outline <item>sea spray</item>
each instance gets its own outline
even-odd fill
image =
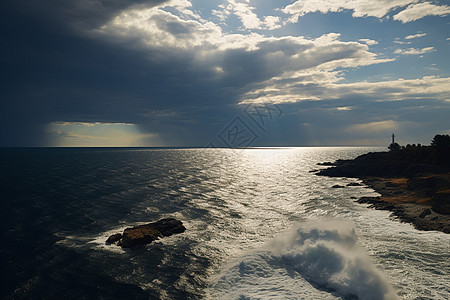
[[[357,243],[357,235],[352,223],[343,221],[323,221],[297,225],[292,229],[273,239],[259,249],[251,251],[240,257],[223,270],[212,282],[210,290],[210,298],[251,299],[355,299],[382,300],[399,299],[394,290],[382,272],[372,264],[368,255]]]

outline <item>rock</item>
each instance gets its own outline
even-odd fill
[[[432,210],[438,213],[446,215],[450,215],[450,190],[443,190],[445,191],[440,191],[434,194],[432,198],[432,202],[433,202],[432,206]]]
[[[358,178],[368,187],[379,193],[382,197],[362,197],[356,202],[367,203],[371,208],[389,210],[397,218],[403,222],[413,223],[416,228],[422,230],[439,230],[450,234],[450,161],[448,151],[442,156],[436,156],[436,146],[407,146],[397,151],[383,152],[374,152],[361,155],[352,160],[338,160],[333,163],[327,163],[321,164],[329,167],[314,174],[321,176],[337,177]],[[342,185],[334,185],[333,188],[342,188]],[[346,186],[357,186],[352,183]]]
[[[407,188],[412,191],[416,191],[422,194],[427,196],[431,196],[435,194],[437,190],[448,188],[450,184],[446,179],[441,176],[430,176],[426,177],[418,177],[410,178],[407,182]]]
[[[431,214],[431,210],[428,208],[424,209],[420,214],[419,217],[422,218],[426,218],[424,217],[428,215]]]
[[[163,237],[171,236],[172,234],[181,233],[186,230],[181,221],[171,218],[165,218],[167,219],[162,219],[156,222],[146,224],[137,226],[130,228],[126,228],[122,234],[115,234],[109,237],[106,242],[111,244],[115,243],[123,248],[128,248],[140,245],[150,244],[153,241]]]
[[[106,241],[106,243],[111,244],[118,242],[121,238],[122,240],[122,234],[118,233],[117,234],[111,235]]]
[[[332,162],[323,162],[321,163],[317,163],[317,165],[324,166],[333,166],[336,164]]]
[[[344,186],[340,185],[333,185],[332,188],[344,188]]]
[[[356,182],[351,182],[353,183],[349,183],[345,186],[363,186],[363,184]]]
[[[371,204],[378,203],[380,201],[380,197],[362,197],[357,200],[358,203],[367,203]]]

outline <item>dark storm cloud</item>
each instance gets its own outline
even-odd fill
[[[143,5],[149,7],[168,1],[166,0],[78,0],[74,1],[62,0],[4,0],[0,5],[4,16],[15,17],[24,17],[28,19],[37,19],[43,22],[58,24],[61,26],[75,26],[83,28],[90,28],[98,26],[102,24],[122,10],[134,5]]]
[[[102,24],[123,9],[139,3],[159,3],[163,1],[54,1],[4,1],[1,5],[1,32],[2,36],[1,61],[2,66],[1,71],[1,146],[11,146],[42,145],[44,130],[47,123],[60,120],[69,121],[130,122],[147,125],[155,130],[169,131],[175,127],[188,123],[195,124],[197,113],[205,115],[205,110],[224,110],[217,102],[226,102],[224,97],[234,94],[225,88],[220,88],[221,94],[212,96],[212,91],[219,88],[205,81],[202,90],[197,89],[203,84],[195,81],[197,77],[206,78],[200,71],[193,70],[181,60],[171,62],[163,59],[149,63],[143,58],[152,56],[153,52],[114,47],[107,41],[83,36],[86,29]],[[162,122],[156,117],[159,110],[170,109],[177,113]],[[185,109],[186,104],[192,107],[192,112]],[[200,100],[206,103],[200,107]],[[213,108],[208,102],[216,104]]]

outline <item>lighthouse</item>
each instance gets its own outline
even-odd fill
[[[393,132],[392,137],[392,142],[388,147],[389,150],[392,151],[397,151],[401,149],[400,145],[396,143],[395,142],[395,136]]]

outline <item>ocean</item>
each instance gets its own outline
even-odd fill
[[[304,148],[200,149],[115,148],[0,148],[1,248],[1,298],[7,299],[221,299],[450,299],[450,235],[432,231],[418,231],[411,225],[394,220],[388,211],[379,211],[355,202],[356,197],[378,195],[365,186],[345,186],[358,179],[315,176],[310,170],[324,168],[316,163],[341,159],[349,159],[370,151],[383,151],[381,148],[341,147]],[[104,244],[107,237],[128,227],[159,220],[166,217],[178,218],[185,225],[186,231],[143,246],[124,250],[117,246]],[[336,184],[345,188],[332,188]]]

